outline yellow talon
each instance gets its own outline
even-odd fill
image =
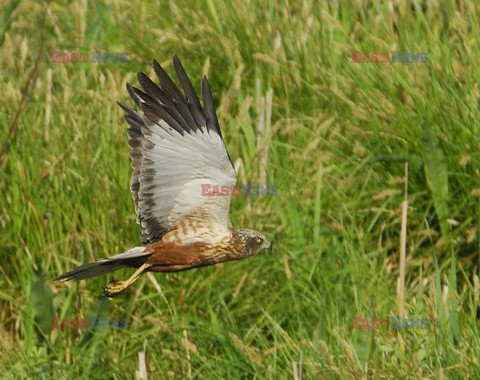
[[[137,280],[144,271],[150,267],[150,264],[144,264],[139,268],[138,268],[132,276],[128,279],[124,281],[119,281],[113,280],[109,282],[107,286],[103,288],[102,295],[111,298],[115,297],[121,294],[132,284]]]
[[[111,280],[107,286],[103,288],[103,295],[108,297],[111,298],[115,297],[121,294],[127,289],[128,285],[129,285],[127,281],[121,281]]]

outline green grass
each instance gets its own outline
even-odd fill
[[[479,6],[477,2],[340,2],[335,6],[311,1],[208,1],[202,4],[189,0],[148,3],[138,1],[51,3],[7,1],[0,8],[0,78],[2,99],[0,103],[0,245],[2,257],[0,284],[0,370],[4,378],[132,378],[139,367],[138,352],[145,352],[148,378],[269,378],[478,378],[480,213]],[[232,202],[231,224],[262,230],[274,243],[274,250],[249,259],[181,273],[141,278],[128,295],[111,301],[99,299],[100,290],[113,276],[66,284],[53,283],[53,278],[78,264],[119,253],[140,243],[129,185],[131,172],[123,113],[115,101],[131,104],[124,83],[136,83],[135,73],[141,70],[151,75],[150,59],[157,58],[172,74],[171,55],[178,54],[198,90],[202,73],[208,75],[231,158],[243,161],[238,183],[257,183],[266,175],[267,183],[278,186],[278,197],[238,197]],[[397,287],[400,270],[400,238],[406,162],[408,166],[408,206],[404,300],[405,317],[430,319],[427,330],[351,330],[351,317],[378,318],[400,317]],[[97,316],[130,320],[127,330],[49,330],[51,316],[71,319]],[[428,63],[392,64],[352,64],[350,51],[387,52],[428,52]],[[128,53],[128,63],[92,64],[52,64],[50,51]],[[131,271],[123,270],[114,277],[125,278]]]

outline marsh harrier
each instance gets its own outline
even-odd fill
[[[129,125],[128,132],[133,170],[131,188],[141,230],[141,242],[143,246],[133,248],[113,257],[86,264],[60,276],[56,280],[80,280],[105,274],[124,267],[138,268],[126,281],[111,281],[103,291],[106,296],[113,297],[123,292],[146,271],[165,272],[176,272],[249,257],[263,249],[271,250],[272,246],[263,234],[247,228],[229,229],[228,220],[231,196],[202,196],[202,184],[230,188],[236,184],[237,175],[225,145],[219,125],[209,85],[205,76],[201,83],[203,102],[202,106],[183,67],[177,58],[173,56],[173,65],[183,92],[177,87],[157,61],[153,60],[153,68],[160,81],[160,88],[142,72],[138,73],[138,80],[143,90],[127,85],[128,92],[142,114],[120,103],[120,107],[126,112],[125,119]]]

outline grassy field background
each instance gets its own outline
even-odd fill
[[[479,378],[480,133],[479,129],[480,17],[478,1],[351,2],[277,1],[109,1],[49,2],[8,0],[0,5],[0,145],[0,247],[1,251],[0,302],[0,370],[3,378],[131,379],[142,366],[142,352],[148,379],[419,378]],[[124,296],[110,301],[99,297],[101,289],[113,276],[62,285],[51,279],[79,264],[118,253],[139,244],[139,232],[129,187],[131,172],[123,113],[115,101],[131,104],[124,83],[138,85],[135,74],[141,70],[152,76],[151,59],[156,58],[172,74],[171,56],[177,53],[198,91],[202,73],[209,77],[228,150],[240,169],[239,183],[278,185],[277,197],[236,197],[231,207],[231,224],[262,230],[274,243],[274,250],[243,261],[175,274],[144,277]],[[51,330],[51,318],[88,318],[96,316],[130,321],[126,330]],[[400,330],[352,330],[352,318],[429,318],[428,329]],[[351,52],[428,52],[428,63],[351,63]],[[128,63],[52,63],[51,52],[89,52],[128,53]],[[114,274],[117,279],[127,278],[129,270]],[[406,237],[402,242],[402,209]]]

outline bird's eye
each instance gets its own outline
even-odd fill
[[[259,244],[262,242],[262,239],[258,237],[255,239],[255,241],[258,245]]]

